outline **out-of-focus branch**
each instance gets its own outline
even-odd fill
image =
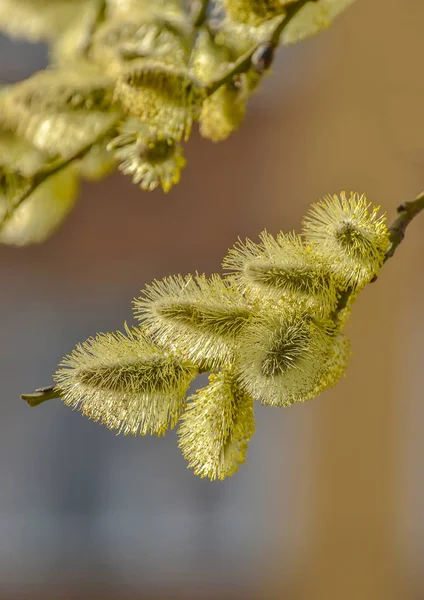
[[[108,136],[110,136],[113,129],[113,127],[106,131],[104,131],[93,140],[78,150],[76,153],[69,157],[59,159],[36,174],[31,181],[9,207],[0,220],[0,233],[4,226],[10,219],[21,204],[23,204],[38,187],[50,177],[56,174],[68,166],[74,161],[81,159],[95,146]]]
[[[220,77],[210,82],[206,87],[207,94],[210,95],[222,86],[232,81],[236,75],[247,72],[254,65],[262,74],[271,66],[273,59],[275,50],[279,44],[280,39],[283,32],[294,17],[308,2],[315,2],[318,0],[299,0],[287,6],[286,13],[278,21],[276,26],[270,35],[268,40],[263,41],[250,49],[237,60],[229,70]],[[260,53],[267,57],[265,61],[258,60],[256,66],[254,60]]]

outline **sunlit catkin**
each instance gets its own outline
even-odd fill
[[[353,193],[348,197],[344,191],[340,195],[326,196],[323,200],[312,205],[305,217],[303,223],[303,232],[308,243],[331,265],[333,273],[342,287],[361,287],[377,275],[384,261],[385,254],[389,246],[389,236],[384,215],[379,216],[379,207],[373,207],[367,200],[365,196]]]
[[[182,418],[182,422],[179,429],[179,445],[185,458],[188,462],[188,466],[193,469],[195,474],[212,480],[225,478],[234,474],[246,459],[247,446],[255,428],[253,405],[253,399],[240,388],[232,373],[225,370],[217,374],[212,374],[209,379],[209,385],[199,390],[195,395],[190,397],[188,407]]]
[[[312,398],[324,375],[331,347],[332,337],[330,323],[314,319],[306,312],[288,309],[281,313],[268,311],[253,322],[240,339],[237,352],[237,365],[241,383],[248,393],[264,404],[278,406],[286,406]]]
[[[130,332],[125,333],[101,334],[78,345],[74,351],[63,360],[55,376],[55,381],[60,390],[65,404],[79,409],[87,416],[123,433],[161,435],[174,426],[178,420],[184,405],[184,397],[191,380],[195,377],[197,371],[195,367],[174,354],[157,348],[137,330]]]
[[[217,276],[208,279],[204,276],[177,276],[154,282],[146,287],[141,297],[135,301],[134,308],[136,316],[152,330],[155,340],[162,346],[177,349],[181,354],[197,364],[212,368],[231,363],[238,338],[252,317],[252,311],[237,290],[232,288],[230,284]]]
[[[244,289],[252,291],[259,296],[269,296],[277,300],[284,299],[288,302],[293,302],[323,314],[327,314],[336,307],[337,299],[337,289],[328,264],[322,260],[319,254],[303,243],[302,238],[294,234],[279,234],[276,238],[264,231],[260,236],[260,243],[256,244],[250,240],[243,242],[239,241],[223,260],[223,267],[233,273],[239,285]]]

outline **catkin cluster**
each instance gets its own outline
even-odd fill
[[[391,242],[384,217],[359,194],[330,196],[313,205],[305,217],[302,235],[280,233],[275,237],[264,231],[257,242],[239,242],[229,251],[222,264],[228,275],[197,275],[169,277],[146,286],[140,298],[134,300],[134,313],[141,324],[123,334],[102,334],[81,344],[63,360],[54,378],[58,392],[66,404],[79,409],[86,415],[124,433],[161,435],[179,423],[179,446],[195,474],[212,479],[222,479],[233,474],[246,457],[247,445],[254,431],[254,401],[273,406],[287,406],[310,399],[337,382],[345,370],[349,355],[349,344],[342,331],[353,302],[360,290],[377,276]],[[210,371],[209,384],[186,399],[186,392],[197,374]]]
[[[200,135],[215,142],[226,139],[242,122],[249,97],[257,87],[269,65],[266,58],[270,46],[300,41],[330,24],[335,16],[355,0],[0,0],[0,31],[30,40],[48,42],[50,51],[50,67],[22,82],[0,88],[0,242],[23,245],[44,240],[60,223],[73,206],[81,177],[96,179],[103,177],[117,166],[145,191],[160,187],[166,192],[179,181],[185,162],[182,143],[189,138],[194,123],[198,122]],[[241,59],[241,69],[235,69]]]

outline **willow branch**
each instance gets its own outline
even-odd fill
[[[53,386],[47,386],[49,387],[39,388],[32,394],[22,394],[21,399],[25,400],[30,407],[35,407],[49,400],[58,398],[62,395],[59,389]]]
[[[211,95],[223,85],[232,81],[236,75],[247,72],[251,68],[255,55],[263,49],[265,49],[268,57],[266,63],[261,71],[263,72],[269,68],[273,60],[274,52],[280,41],[281,36],[286,28],[299,11],[309,2],[315,2],[318,0],[299,0],[289,5],[284,16],[279,19],[274,29],[267,40],[261,42],[250,49],[237,60],[230,69],[219,78],[211,81],[206,87],[206,91],[207,95]]]
[[[0,233],[4,226],[12,217],[14,213],[29,197],[33,193],[38,189],[38,187],[50,177],[56,174],[70,165],[73,161],[81,159],[96,145],[108,137],[113,129],[111,126],[106,132],[104,131],[72,155],[72,156],[56,161],[36,174],[25,188],[18,196],[13,203],[11,207],[7,209],[0,221]]]
[[[398,247],[403,240],[408,226],[411,222],[420,212],[424,210],[424,191],[417,196],[415,200],[401,204],[397,209],[398,215],[389,228],[389,236],[391,244],[386,253],[384,263],[393,256]],[[21,399],[25,400],[29,406],[34,407],[48,400],[61,397],[61,392],[59,388],[52,386],[43,388],[39,388],[34,393],[21,395]],[[353,291],[352,289],[347,289],[341,294],[336,311],[333,316],[336,319],[339,312],[345,308]],[[206,364],[198,367],[198,374],[210,372],[212,370],[210,366]]]
[[[415,198],[415,200],[404,203],[397,208],[398,216],[389,228],[389,232],[391,245],[386,253],[385,260],[386,261],[393,256],[397,248],[402,241],[404,239],[407,227],[410,223],[424,208],[424,191]]]

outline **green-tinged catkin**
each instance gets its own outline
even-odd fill
[[[296,402],[302,402],[313,397],[326,371],[334,336],[332,322],[313,319],[308,312],[287,309],[283,311],[268,311],[257,318],[244,332],[238,344],[236,362],[241,384],[255,400],[259,400],[264,404],[278,406],[288,406]]]
[[[229,252],[223,262],[223,268],[232,272],[236,280],[242,289],[246,289],[260,297],[268,296],[273,298],[308,308],[324,316],[329,314],[335,307],[337,303],[337,289],[331,271],[327,262],[322,260],[319,254],[303,243],[301,236],[293,234],[279,234],[276,238],[264,231],[260,236],[260,243],[256,244],[250,240],[243,242],[239,241]]]
[[[162,346],[176,349],[189,360],[213,368],[230,363],[233,359],[235,346],[241,333],[253,316],[252,310],[238,291],[231,286],[231,282],[222,280],[217,274],[208,279],[204,276],[190,276],[184,277],[170,277],[146,286],[142,296],[135,301],[135,315],[152,330],[155,340]]]
[[[184,397],[190,383],[197,373],[196,367],[170,352],[158,349],[153,343],[137,330],[127,330],[126,334],[118,333],[100,334],[77,346],[75,350],[63,360],[55,376],[55,381],[60,390],[65,404],[79,409],[87,416],[123,433],[161,435],[177,423],[185,403]]]
[[[255,426],[253,406],[253,400],[246,392],[241,389],[232,372],[224,370],[217,374],[212,374],[209,379],[209,385],[201,389],[194,395],[189,398],[189,405],[182,418],[179,430],[179,445],[185,458],[188,462],[188,466],[193,469],[195,474],[212,480],[225,478],[234,474],[241,464],[245,462],[248,443],[254,432]]]
[[[334,275],[342,288],[361,288],[377,275],[384,261],[386,252],[390,244],[388,231],[385,221],[385,215],[379,215],[379,207],[373,207],[367,200],[365,196],[353,193],[348,197],[344,191],[339,195],[327,196],[321,201],[312,205],[305,217],[303,223],[303,232],[308,243],[330,264]]]

